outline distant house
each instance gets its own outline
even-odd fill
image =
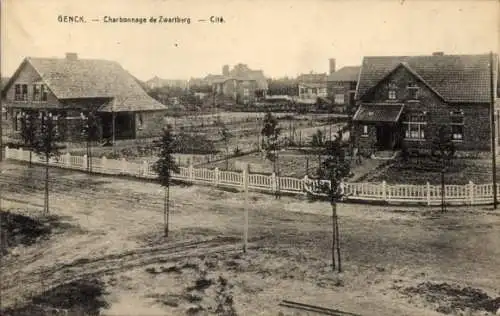
[[[106,139],[111,139],[114,133],[115,139],[132,139],[159,135],[163,127],[163,118],[167,107],[149,96],[139,84],[138,80],[120,66],[118,62],[94,59],[80,59],[75,53],[67,53],[65,58],[40,58],[26,57],[12,76],[2,92],[3,103],[8,107],[12,120],[14,132],[18,132],[20,112],[48,112],[61,117],[58,121],[58,129],[63,139],[68,142],[80,141],[83,122],[81,115],[93,111],[97,114],[101,138]]]
[[[222,95],[231,98],[238,104],[250,104],[255,102],[256,96],[255,91],[257,90],[258,84],[256,80],[249,79],[243,78],[231,77],[227,77],[213,82],[213,86],[215,95]]]
[[[163,87],[179,88],[184,89],[188,88],[188,81],[186,80],[164,79],[160,78],[156,76],[145,82],[147,88],[152,89]]]
[[[323,98],[327,97],[327,73],[312,73],[306,74],[302,74],[297,77],[298,87],[298,92],[299,99],[304,100],[316,100],[319,98]]]
[[[241,63],[234,66],[233,69],[229,70],[229,66],[225,65],[223,68],[223,75],[227,77],[228,76],[247,80],[248,81],[255,81],[257,85],[255,90],[260,90],[264,92],[264,96],[267,92],[268,88],[268,80],[265,76],[262,70],[253,70],[249,68],[246,64],[241,64]]]
[[[359,106],[353,118],[355,142],[361,152],[369,153],[375,150],[393,150],[405,147],[410,150],[427,151],[440,126],[448,126],[458,151],[486,151],[491,149],[490,118],[491,94],[490,81],[490,55],[446,55],[441,52],[426,56],[406,56],[364,57],[357,89],[356,99]],[[499,94],[498,78],[499,68],[497,55],[494,55],[494,72],[496,90],[494,94],[496,100]]]
[[[356,88],[361,66],[346,66],[336,71],[335,66],[335,60],[330,58],[330,73],[327,80],[327,90],[328,98],[333,102],[336,107],[341,107],[351,113],[355,110],[355,96]]]
[[[231,71],[228,65],[224,65],[222,71],[222,75],[209,75],[204,79],[212,85],[212,91],[216,97],[220,97],[231,100],[238,104],[253,104],[257,98],[259,91],[263,97],[266,95],[268,87],[267,79],[261,70],[251,70],[246,64],[236,64]]]

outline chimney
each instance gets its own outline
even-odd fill
[[[336,70],[336,60],[334,58],[330,58],[329,61],[329,74],[333,74]]]
[[[444,52],[440,51],[436,52],[432,52],[434,53],[431,55],[436,56],[444,56]]]
[[[222,69],[222,74],[225,76],[229,76],[229,65],[224,65]]]
[[[66,53],[66,59],[68,60],[75,61],[79,58],[78,57],[77,53],[68,53],[70,52]]]

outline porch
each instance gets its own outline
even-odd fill
[[[394,104],[361,104],[353,117],[353,122],[357,131],[357,145],[361,152],[367,153],[371,156],[383,152],[380,156],[386,159],[394,157],[394,153],[401,148],[404,134],[403,128],[400,119],[404,108],[403,104]]]

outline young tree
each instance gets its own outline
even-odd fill
[[[89,111],[86,113],[81,112],[81,118],[83,123],[81,132],[82,136],[86,141],[87,163],[87,171],[90,172],[92,171],[92,156],[91,143],[98,140],[100,136],[99,131],[99,127],[98,118],[94,111]]]
[[[318,160],[318,175],[320,179],[323,178],[322,165],[322,154],[324,150],[325,144],[325,136],[321,129],[318,129],[315,134],[313,134],[311,141],[311,146],[316,152]]]
[[[230,169],[229,168],[229,144],[230,140],[233,136],[223,121],[218,116],[217,124],[219,128],[218,132],[225,146],[226,154],[225,160],[226,166],[226,170]]]
[[[158,175],[158,179],[160,183],[164,188],[164,227],[165,237],[168,237],[169,229],[170,194],[171,172],[180,172],[173,156],[174,150],[174,139],[172,131],[172,128],[169,124],[166,129],[164,129],[162,137],[159,141],[155,142],[155,146],[159,149],[159,158],[154,164],[153,168]]]
[[[440,167],[441,181],[441,208],[442,212],[445,212],[445,174],[448,170],[447,165],[448,167],[450,163],[455,154],[455,146],[453,142],[453,136],[451,131],[449,127],[445,125],[439,126],[439,128],[435,136],[432,141],[431,148],[431,155],[432,159],[438,163]]]
[[[263,125],[264,125],[261,133],[264,138],[263,148],[266,154],[266,158],[273,163],[273,171],[278,178],[279,176],[279,153],[278,155],[279,147],[279,140],[281,129],[279,126],[277,118],[273,116],[271,112],[267,112],[264,118]],[[278,198],[280,197],[279,190],[279,179],[277,182],[277,189],[275,197]]]
[[[36,115],[31,112],[26,113],[22,112],[20,120],[20,134],[24,147],[30,149],[29,156],[30,154],[29,161],[29,167],[33,166],[32,165],[32,151],[34,147],[36,139]]]
[[[36,133],[37,136],[33,147],[36,153],[39,154],[44,155],[45,159],[45,188],[44,209],[44,213],[49,213],[49,161],[51,157],[57,156],[59,152],[57,144],[61,137],[61,135],[58,130],[58,116],[48,112],[40,112],[39,115],[40,125],[40,129],[39,133]]]
[[[329,198],[332,209],[332,266],[334,270],[336,266],[335,259],[335,250],[337,254],[338,272],[342,271],[340,247],[340,237],[337,210],[337,202],[341,200],[345,194],[341,186],[343,179],[347,177],[350,173],[350,164],[346,157],[346,145],[342,143],[341,137],[337,137],[335,140],[325,142],[325,158],[323,162],[324,173],[329,182],[330,183],[322,187],[323,191],[326,192]]]

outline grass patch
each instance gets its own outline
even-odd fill
[[[363,177],[362,181],[373,182],[380,182],[385,181],[389,184],[424,184],[428,182],[434,185],[440,184],[440,166],[428,157],[424,157],[418,158],[414,157],[406,161],[400,160],[392,161],[387,165],[372,171]],[[476,184],[491,183],[491,161],[487,159],[478,159],[456,158],[447,165],[447,171],[445,175],[445,182],[448,184],[466,184],[470,181]]]
[[[46,291],[40,295],[32,298],[30,302],[22,306],[10,308],[2,312],[2,315],[9,316],[55,315],[100,315],[100,309],[108,307],[108,303],[103,299],[104,291],[104,283],[96,278],[91,280],[78,280],[54,288]]]
[[[403,290],[403,293],[407,295],[416,295],[421,296],[429,303],[438,305],[436,311],[446,314],[455,313],[469,309],[475,311],[486,311],[494,314],[500,307],[500,297],[494,298],[491,297],[481,290],[470,287],[464,287],[462,288],[456,285],[452,285],[445,283],[437,283],[425,282],[419,284],[415,287],[410,287]]]

